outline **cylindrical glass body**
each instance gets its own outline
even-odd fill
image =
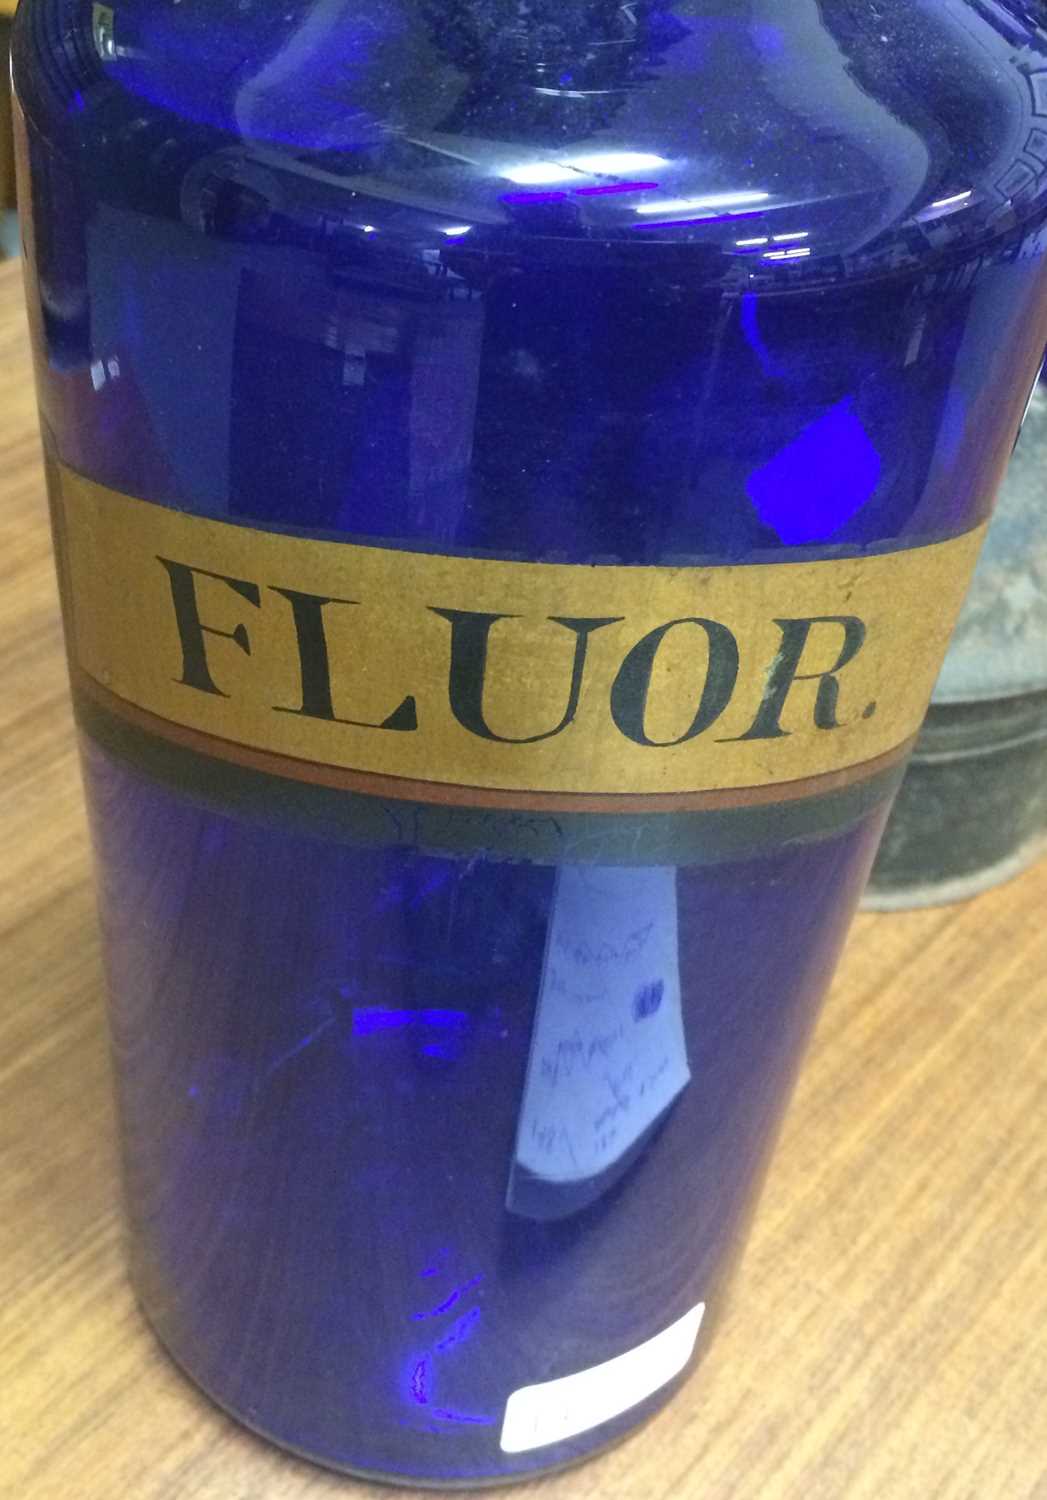
[[[28,294],[107,953],[134,1276],[146,1313],[175,1357],[226,1408],[279,1442],[337,1468],[432,1484],[499,1480],[572,1461],[620,1436],[669,1397],[709,1339],[798,1062],[862,887],[1047,338],[1043,249],[1047,36],[1019,0],[732,0],[502,7],[475,0],[109,0],[24,0],[15,36]]]

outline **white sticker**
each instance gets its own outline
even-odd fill
[[[677,919],[676,871],[671,868],[604,868],[565,866],[559,871],[536,1021],[518,1130],[516,1161],[539,1178],[552,1183],[576,1183],[612,1167],[666,1111],[690,1080],[681,1007]]]
[[[501,1436],[501,1449],[509,1453],[523,1452],[570,1438],[619,1416],[664,1386],[686,1366],[692,1354],[705,1311],[704,1301],[659,1334],[626,1353],[587,1370],[520,1389],[508,1398]]]

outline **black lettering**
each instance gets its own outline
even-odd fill
[[[837,674],[853,660],[864,644],[867,633],[865,623],[855,616],[825,616],[775,620],[782,633],[781,646],[770,671],[763,700],[751,728],[739,740],[769,739],[783,737],[791,733],[781,727],[780,719],[793,686],[796,682],[818,681],[814,714],[814,726],[822,731],[840,728],[837,716],[839,693]],[[813,626],[825,624],[839,626],[843,632],[843,644],[834,665],[824,672],[802,673],[799,669]]]
[[[483,708],[489,638],[492,627],[498,620],[519,618],[519,616],[446,609],[433,607],[432,612],[447,620],[452,627],[449,679],[450,705],[456,719],[463,727],[483,739],[505,743],[530,744],[554,737],[568,727],[576,716],[580,697],[589,639],[595,631],[617,621],[617,617],[599,618],[550,617],[551,622],[572,631],[576,637],[573,663],[565,710],[554,728],[527,736],[508,737],[495,733],[487,724]]]
[[[625,737],[640,745],[665,747],[685,743],[704,732],[719,718],[732,697],[739,672],[739,649],[733,633],[723,623],[699,617],[674,620],[649,632],[629,651],[618,672],[611,690],[611,714],[616,726]],[[689,728],[674,740],[660,741],[650,738],[646,731],[646,716],[651,680],[658,651],[668,632],[682,625],[694,625],[704,631],[708,642],[708,666],[700,700]]]
[[[194,575],[208,577],[223,583],[255,607],[260,607],[261,600],[259,587],[248,581],[216,573],[162,557],[157,558],[168,574],[183,658],[181,683],[212,695],[227,696],[214,682],[207,663],[205,635],[209,634],[231,640],[247,655],[251,654],[250,640],[245,626],[241,623],[229,632],[203,624],[200,617]]]
[[[276,706],[275,711],[295,714],[318,719],[367,727],[409,732],[417,730],[418,725],[415,699],[409,695],[383,722],[375,723],[340,718],[334,713],[329,654],[323,611],[327,604],[355,605],[358,601],[317,595],[271,585],[270,589],[288,600],[292,608],[298,648],[302,691],[302,701],[299,707]]]

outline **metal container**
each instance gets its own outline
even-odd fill
[[[1037,384],[977,570],[913,757],[887,827],[864,902],[869,910],[892,910],[963,900],[1017,875],[1047,852],[1047,381]]]

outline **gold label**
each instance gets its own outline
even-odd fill
[[[736,566],[590,566],[457,557],[289,536],[190,515],[119,494],[59,468],[55,497],[75,663],[109,700],[145,714],[157,732],[206,744],[217,754],[308,780],[382,778],[383,790],[469,802],[471,793],[662,796],[775,788],[848,772],[899,751],[920,725],[985,529],[945,541],[884,555]]]

